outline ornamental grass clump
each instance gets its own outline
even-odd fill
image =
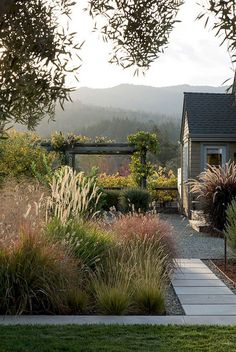
[[[112,236],[104,230],[100,229],[94,222],[69,220],[65,223],[61,223],[57,218],[55,218],[45,226],[45,233],[48,237],[53,239],[59,241],[67,246],[79,263],[87,267],[87,268],[94,269],[107,255],[109,250],[113,244]]]
[[[201,202],[204,212],[209,216],[210,221],[212,225],[220,230],[223,230],[226,222],[226,211],[227,207],[236,196],[236,166],[234,162],[227,162],[224,167],[218,166],[212,166],[208,165],[208,168],[203,172],[202,172],[196,180],[190,180],[191,189],[192,193],[196,194],[198,198]]]
[[[140,188],[130,188],[122,191],[119,200],[119,206],[122,212],[146,212],[149,208],[149,204],[151,199],[148,191]]]
[[[165,250],[160,242],[155,244],[149,238],[145,237],[140,239],[135,238],[125,243],[120,243],[116,248],[112,250],[104,263],[98,267],[93,277],[95,301],[100,312],[104,314],[112,314],[116,315],[132,313],[133,314],[163,314],[165,310],[164,301],[164,296],[168,281],[170,267],[166,265],[166,259]]]
[[[149,314],[163,314],[165,311],[164,296],[167,285],[169,281],[169,275],[170,267],[166,265],[166,258],[165,249],[160,240],[156,244],[148,238],[143,238],[130,243],[130,248],[132,251],[132,258],[134,267],[133,284],[133,306],[136,313]]]
[[[118,216],[110,226],[110,230],[114,235],[118,242],[124,243],[124,245],[130,241],[135,240],[140,240],[149,239],[149,241],[154,243],[158,247],[162,245],[165,252],[165,256],[167,261],[171,263],[176,254],[175,244],[171,235],[172,230],[168,222],[161,219],[159,215],[155,214],[151,214],[129,213],[129,214]]]
[[[132,294],[131,283],[134,272],[133,265],[130,265],[130,260],[126,260],[126,256],[121,252],[123,251],[111,250],[106,260],[102,265],[98,266],[93,277],[93,284],[94,294],[98,309],[101,313],[111,315],[119,315],[127,313],[131,304],[132,300]]]
[[[50,184],[51,191],[51,195],[48,199],[47,213],[49,218],[56,217],[64,224],[70,219],[77,219],[94,217],[98,210],[101,193],[96,183],[95,177],[86,177],[83,172],[78,173],[68,166],[65,166],[58,170],[54,175]]]
[[[18,239],[10,246],[5,246],[0,249],[0,314],[63,314],[68,312],[69,308],[67,301],[67,293],[71,288],[76,289],[77,278],[76,267],[74,261],[66,251],[60,245],[50,242],[40,235],[24,231]]]

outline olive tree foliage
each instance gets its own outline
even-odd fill
[[[232,64],[235,65],[236,63],[236,0],[205,0],[202,4],[202,12],[199,14],[198,19],[205,19],[205,27],[208,26],[209,20],[213,18],[213,23],[212,28],[215,33],[215,35],[221,39],[221,45],[226,44],[228,48],[228,51],[231,58]]]
[[[78,72],[77,68],[71,67],[73,51],[77,53],[81,46],[74,43],[74,33],[70,33],[69,28],[62,26],[61,17],[67,17],[68,21],[74,5],[78,0],[0,0],[0,131],[11,122],[18,122],[24,124],[33,129],[44,116],[53,117],[56,101],[63,106],[64,102],[69,99],[72,88],[66,85],[66,78],[69,73]],[[113,48],[110,62],[115,63],[124,68],[134,67],[137,73],[140,70],[145,71],[157,59],[167,46],[170,34],[175,26],[179,9],[185,0],[87,0],[87,8],[88,12],[95,22],[95,28],[101,32],[104,40],[113,43]],[[209,16],[214,18],[213,28],[222,39],[223,44],[226,40],[228,44],[228,50],[234,64],[236,60],[236,4],[235,0],[196,0],[196,4],[201,1],[202,11],[198,19],[204,18],[207,26]]]
[[[158,58],[168,44],[169,36],[174,27],[175,23],[177,22],[176,18],[180,5],[184,2],[181,0],[94,0],[89,0],[89,11],[91,16],[98,20],[98,30],[102,33],[104,41],[112,41],[113,45],[113,51],[110,62],[118,64],[125,68],[133,66],[139,69],[148,69],[153,61]]]
[[[52,118],[54,114],[55,104],[58,100],[63,107],[64,102],[69,99],[69,94],[71,90],[66,84],[66,78],[69,73],[75,70],[71,65],[70,61],[74,50],[79,50],[79,45],[74,44],[74,34],[62,25],[64,16],[66,19],[70,14],[74,3],[70,0],[2,0],[0,4],[0,131],[4,129],[9,123],[16,122],[26,125],[29,129],[33,129],[41,119],[45,116]]]

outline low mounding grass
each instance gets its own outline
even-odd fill
[[[91,352],[105,351],[114,352],[124,352],[128,351],[149,352],[206,352],[231,352],[235,351],[236,334],[236,327],[211,327],[205,326],[199,327],[187,326],[149,326],[145,325],[137,326],[74,326],[26,326],[4,327],[0,327],[0,351],[9,352],[30,352],[34,351],[39,352],[78,352],[82,351]]]
[[[121,193],[119,200],[119,205],[122,211],[125,212],[133,211],[140,212],[145,212],[148,210],[150,201],[150,195],[148,191],[143,189],[137,188],[127,188],[129,189],[124,189]]]

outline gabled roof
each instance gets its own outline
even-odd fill
[[[236,134],[236,110],[235,95],[231,94],[203,93],[188,93],[184,93],[184,103],[183,112],[182,129],[184,122],[186,116],[188,124],[189,130],[189,135],[231,135]]]

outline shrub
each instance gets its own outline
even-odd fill
[[[76,281],[76,274],[74,262],[58,245],[50,243],[41,236],[24,232],[12,247],[3,247],[0,252],[0,310],[1,314],[18,314],[63,313],[67,311],[67,291]]]
[[[148,188],[152,196],[152,200],[160,202],[163,203],[172,201],[177,198],[177,191],[173,190],[155,190],[155,188],[164,187],[170,187],[177,188],[177,178],[173,172],[173,171],[169,170],[168,173],[165,168],[159,167],[158,170],[153,173],[148,179]]]
[[[108,188],[119,187],[123,188],[132,187],[136,187],[137,185],[131,175],[127,176],[122,176],[118,173],[111,175],[104,174],[100,174],[97,180],[98,184],[101,188]]]
[[[155,133],[152,133],[143,131],[139,131],[134,134],[129,135],[127,138],[129,142],[134,144],[136,148],[136,152],[132,155],[131,159],[130,168],[132,175],[136,182],[140,185],[142,181],[143,177],[148,178],[153,172],[154,168],[153,164],[148,160],[145,164],[141,162],[141,159],[145,158],[147,152],[154,153],[152,154],[157,154],[159,147],[158,139]]]
[[[220,230],[223,230],[226,220],[226,211],[227,207],[231,202],[234,197],[236,197],[236,166],[234,162],[228,162],[224,167],[218,166],[208,166],[208,169],[200,174],[197,180],[193,180],[190,182],[191,186],[191,191],[196,194],[201,201],[201,203],[206,214],[208,214],[212,225]]]
[[[59,219],[54,219],[46,225],[45,232],[48,236],[54,239],[59,240],[67,245],[73,253],[77,260],[87,267],[94,269],[106,256],[109,250],[112,245],[112,237],[107,233],[98,228],[95,223],[83,222],[82,221],[78,222],[71,220],[64,224],[60,223]]]
[[[117,211],[119,208],[119,200],[121,193],[121,191],[117,190],[104,190],[103,193],[103,199],[104,203],[102,207],[104,211],[105,210],[108,211],[112,208],[115,208]]]
[[[226,218],[225,235],[226,233],[228,243],[234,254],[236,255],[236,201],[235,198],[227,208],[226,213]]]
[[[118,241],[122,243],[127,243],[133,240],[140,240],[149,239],[150,242],[152,242],[158,246],[161,244],[165,252],[166,258],[170,263],[175,256],[175,244],[171,235],[172,230],[168,222],[163,220],[156,214],[134,214],[130,213],[130,214],[119,216],[110,226],[110,231],[115,234]]]
[[[3,175],[13,177],[25,176],[30,177],[40,175],[41,177],[45,177],[50,174],[54,164],[57,163],[58,165],[58,154],[53,152],[49,153],[44,149],[39,146],[38,143],[40,140],[38,136],[34,134],[30,133],[22,133],[13,131],[9,133],[8,138],[4,139],[0,139],[0,173]]]
[[[142,211],[144,212],[148,210],[149,206],[150,199],[150,195],[148,191],[146,190],[135,188],[129,188],[131,189],[126,189],[122,191],[120,198],[119,204],[122,211],[126,212],[131,211]]]
[[[75,219],[93,217],[97,212],[99,205],[99,200],[101,196],[101,192],[97,186],[95,177],[88,178],[82,172],[78,173],[68,166],[65,166],[58,170],[54,175],[50,184],[51,190],[51,195],[48,200],[48,212],[49,216],[58,218],[62,223],[66,223],[70,219]]]

